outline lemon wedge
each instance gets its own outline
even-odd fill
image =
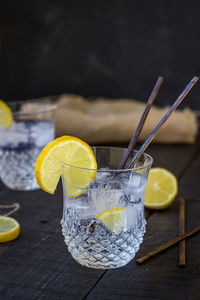
[[[9,129],[12,126],[13,118],[12,112],[10,108],[4,101],[0,100],[0,125],[2,125],[5,129]]]
[[[115,208],[113,209],[109,209],[111,210],[104,211],[100,213],[96,216],[96,219],[101,220],[109,229],[117,234],[121,233],[120,232],[120,229],[122,221],[122,217],[124,210],[124,208]]]
[[[19,236],[20,232],[20,226],[18,222],[13,218],[4,216],[0,216],[0,243],[2,243],[10,241],[15,239]]]
[[[58,138],[51,142],[43,149],[38,158],[36,163],[35,170],[35,174],[37,182],[42,189],[48,193],[53,194],[56,188],[61,175],[62,167],[62,163],[68,164],[63,168],[63,176],[66,189],[66,193],[68,197],[75,197],[81,194],[84,190],[94,179],[96,175],[97,163],[93,152],[91,148],[88,144],[81,140],[75,137],[69,136],[65,136]]]
[[[173,174],[169,171],[163,168],[152,168],[150,171],[148,179],[147,184],[145,195],[145,199],[144,201],[145,207],[152,209],[163,209],[167,207],[172,203],[176,196],[178,192],[178,183],[177,179],[174,174]]]

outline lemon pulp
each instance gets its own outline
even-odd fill
[[[152,209],[163,209],[167,207],[172,203],[176,196],[178,191],[178,183],[177,179],[174,174],[170,172],[170,171],[163,168],[151,168],[147,182],[147,183],[145,195],[145,199],[144,201],[145,207]]]
[[[13,117],[12,112],[10,108],[4,101],[0,100],[0,125],[2,125],[5,129],[9,129],[12,125],[13,121]]]
[[[96,217],[97,219],[102,221],[109,229],[117,234],[119,234],[122,221],[122,217],[124,210],[124,208],[115,208],[99,213]]]
[[[97,163],[93,152],[91,148],[88,144],[81,140],[75,137],[69,136],[65,136],[58,138],[51,142],[43,149],[38,158],[36,164],[35,169],[35,173],[37,182],[43,190],[49,193],[53,194],[56,188],[61,175],[62,169],[63,165],[63,174],[66,191],[68,197],[75,197],[81,194],[84,190],[94,179],[96,175]]]
[[[15,239],[19,236],[20,232],[20,226],[18,222],[13,218],[4,216],[0,216],[0,243],[7,242]]]

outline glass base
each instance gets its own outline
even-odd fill
[[[89,260],[88,262],[82,261],[79,260],[72,255],[72,256],[76,262],[85,267],[95,269],[101,269],[103,270],[119,268],[124,266],[128,264],[134,257],[129,260],[125,262],[117,263],[119,264],[113,263],[113,262],[108,265],[100,264],[98,265],[97,263],[96,265],[92,263]]]
[[[71,254],[74,259],[80,264],[86,267],[98,269],[109,269],[118,268],[123,266],[127,264],[134,258],[136,253],[139,249],[139,247],[143,240],[143,236],[145,232],[146,221],[141,219],[140,227],[136,227],[128,231],[123,231],[119,234],[112,232],[100,221],[94,219],[86,223],[71,227],[69,232],[69,227],[61,220],[62,230],[63,234],[65,238],[65,242],[68,246],[68,250]]]

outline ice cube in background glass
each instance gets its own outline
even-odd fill
[[[54,139],[54,124],[49,122],[41,121],[37,122],[35,122],[31,129],[31,134],[32,138],[34,138],[36,146],[39,147],[43,147],[48,144],[48,143]]]
[[[11,132],[7,135],[10,137],[11,141],[10,141],[13,146],[13,147],[17,147],[20,144],[27,144],[29,140],[29,127],[26,126],[26,123],[22,122],[18,122],[20,123],[15,123],[11,130]]]
[[[3,128],[0,129],[0,146],[5,147],[10,147],[15,148],[21,143],[27,143],[28,141],[28,131],[26,126],[24,122],[15,122],[14,120],[12,127],[8,130],[6,130]]]

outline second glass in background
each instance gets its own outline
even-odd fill
[[[22,101],[18,102],[10,102],[6,104],[11,108],[13,116],[13,122],[11,128],[7,130],[0,126],[0,178],[3,184],[10,189],[19,190],[33,190],[39,188],[35,179],[35,165],[37,158],[44,146],[54,139],[55,135],[55,118],[56,106],[47,101]]]

